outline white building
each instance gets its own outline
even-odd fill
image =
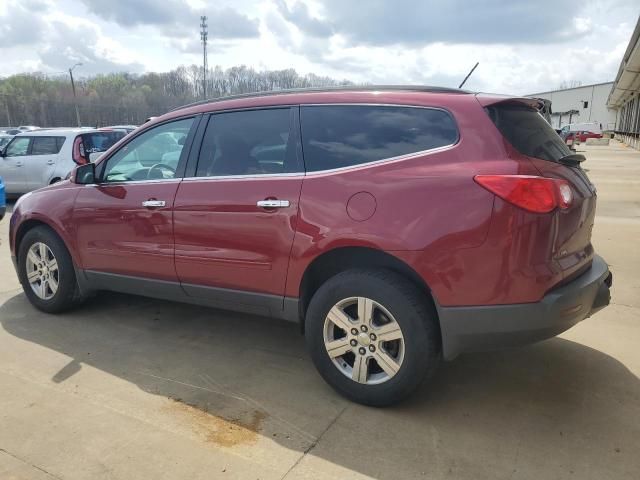
[[[616,111],[607,107],[607,101],[614,82],[595,84],[559,90],[530,94],[526,96],[548,99],[552,102],[552,107],[551,123],[554,128],[558,129],[570,123],[583,122],[599,122],[603,131],[615,129],[616,119]]]
[[[608,106],[617,110],[617,122],[615,130],[616,138],[620,138],[625,142],[633,147],[640,149],[640,18],[639,18],[625,53],[623,57],[613,86],[608,99]]]

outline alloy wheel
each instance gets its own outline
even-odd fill
[[[59,281],[59,271],[57,261],[52,251],[45,243],[39,242],[35,242],[29,249],[26,258],[26,271],[27,279],[33,291],[40,299],[49,300],[55,295],[58,289]]]
[[[342,374],[361,384],[378,384],[386,382],[396,375],[401,367],[405,350],[405,343],[401,327],[392,314],[380,303],[365,297],[351,297],[342,300],[334,305],[329,312],[324,323],[324,344],[327,352],[333,363]]]

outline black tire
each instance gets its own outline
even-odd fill
[[[314,363],[320,374],[336,391],[355,402],[371,406],[386,406],[394,404],[409,396],[421,383],[437,369],[441,356],[441,339],[436,311],[430,299],[412,283],[402,276],[392,271],[384,270],[349,270],[332,277],[320,287],[313,297],[307,310],[305,321],[305,333],[306,343]],[[383,383],[375,384],[365,384],[356,382],[340,371],[330,358],[324,343],[324,325],[326,317],[333,306],[348,297],[366,297],[380,304],[394,316],[401,329],[405,344],[403,361],[397,373]]]
[[[81,299],[72,260],[70,255],[64,243],[57,234],[47,227],[39,226],[28,231],[21,240],[18,253],[18,275],[25,294],[33,306],[42,311],[49,313],[60,313],[76,306]],[[51,299],[42,299],[34,292],[27,278],[27,255],[31,246],[37,242],[44,243],[51,251],[56,259],[58,267],[58,287]]]

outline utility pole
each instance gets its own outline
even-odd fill
[[[208,66],[207,61],[207,43],[208,33],[207,16],[201,16],[201,23],[200,25],[201,29],[200,34],[203,47],[203,99],[207,99],[206,84],[206,78]]]
[[[479,64],[479,62],[477,62],[467,75],[459,86],[458,88],[461,89],[468,79],[472,74]]]
[[[6,113],[7,121],[7,126],[11,127],[11,120],[9,106],[8,95],[6,94],[0,94],[0,96],[2,96],[4,100]]]
[[[78,105],[77,101],[76,90],[72,70],[78,66],[82,66],[82,63],[78,63],[68,69],[70,76],[71,82],[74,99],[75,112],[76,114],[77,125],[80,129],[81,123]]]

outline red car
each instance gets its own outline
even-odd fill
[[[360,87],[331,90],[256,94],[190,105],[152,120],[108,150],[97,163],[78,167],[70,179],[24,196],[16,203],[10,226],[11,249],[26,296],[36,308],[53,313],[70,308],[96,290],[110,290],[208,305],[291,320],[300,324],[314,362],[326,381],[351,400],[372,405],[388,405],[408,396],[437,365],[464,352],[525,344],[555,336],[608,304],[612,277],[605,261],[594,253],[591,240],[597,193],[579,163],[585,158],[572,152],[538,113],[536,100],[424,87]]]

